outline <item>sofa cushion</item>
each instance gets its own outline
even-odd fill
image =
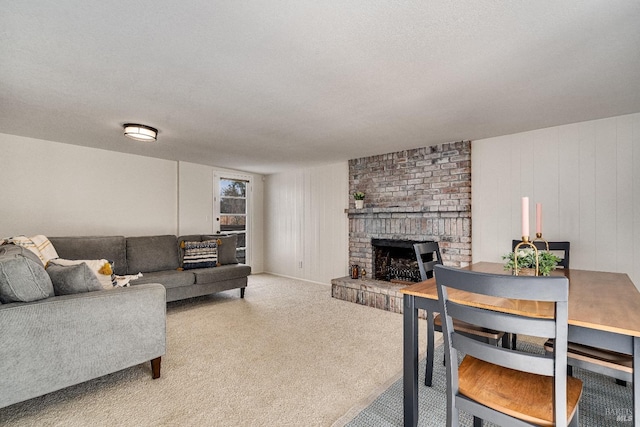
[[[209,268],[192,270],[195,275],[195,284],[203,284],[246,277],[251,274],[251,267],[243,264],[221,266],[214,268]]]
[[[220,265],[238,264],[238,261],[236,257],[237,239],[238,236],[235,234],[230,235],[222,235],[214,238],[220,239],[220,244],[218,248],[218,261]]]
[[[184,241],[182,244],[184,251],[183,261],[181,267],[186,270],[201,268],[216,267],[218,264],[218,254],[217,250],[218,246],[217,241],[213,240],[208,240],[206,241]]]
[[[7,256],[14,256],[16,255],[23,256],[30,259],[40,265],[44,267],[42,261],[37,254],[25,247],[13,244],[8,244],[0,246],[0,258]]]
[[[176,235],[164,235],[158,236],[129,237],[126,240],[127,274],[135,274],[139,272],[145,273],[166,270],[176,270],[179,266],[179,259],[177,239]]]
[[[121,275],[127,274],[125,236],[82,236],[80,237],[49,237],[60,258],[72,260],[83,260],[106,259],[113,262],[114,274]]]
[[[48,265],[54,264],[64,266],[75,265],[85,263],[96,277],[104,289],[111,289],[117,285],[112,265],[107,259],[91,260],[69,260],[60,258],[49,260]]]
[[[0,247],[0,302],[4,303],[19,302],[29,302],[47,298],[54,295],[53,285],[42,264],[35,254],[31,253],[28,249],[13,245],[4,245]]]
[[[104,289],[102,285],[86,263],[64,266],[51,263],[47,267],[46,271],[50,276],[56,295],[68,295],[86,292],[99,291]]]
[[[148,283],[159,283],[163,285],[167,288],[179,287],[193,285],[195,282],[195,277],[192,271],[164,270],[166,271],[161,271],[148,273],[144,273],[142,277],[131,282],[131,286]]]

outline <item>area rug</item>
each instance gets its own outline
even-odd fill
[[[574,375],[583,381],[583,393],[580,403],[580,426],[589,427],[632,426],[632,388],[630,384],[625,387],[616,384],[614,379],[580,369],[574,367]],[[442,365],[444,345],[440,345],[435,351],[433,383],[432,387],[424,387],[425,358],[419,363],[419,426],[434,426],[441,427],[446,424],[446,368]],[[350,427],[368,427],[403,426],[403,384],[401,376],[396,381],[349,421],[341,424]],[[529,352],[542,353],[543,349],[540,345],[520,340],[517,346]],[[472,426],[472,416],[461,412],[460,422],[461,426]],[[485,426],[494,424],[484,423]]]

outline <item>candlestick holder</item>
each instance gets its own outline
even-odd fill
[[[533,242],[540,241],[544,242],[546,247],[546,250],[548,253],[549,249],[549,244],[547,240],[542,237],[542,233],[540,232],[541,233],[536,233],[536,237],[533,241]]]
[[[522,247],[531,247],[534,252],[536,263],[535,272],[535,276],[539,276],[539,269],[538,250],[534,243],[529,240],[529,236],[522,236],[522,241],[515,246],[514,251],[514,267],[513,274],[517,276],[519,275],[518,260],[518,250]],[[537,233],[536,238],[537,240],[539,234],[541,239],[541,233]],[[548,242],[547,245],[548,248]]]

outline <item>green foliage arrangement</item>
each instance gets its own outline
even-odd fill
[[[365,196],[365,193],[358,191],[354,193],[353,192],[353,196],[355,200],[364,200]]]
[[[538,267],[539,275],[548,276],[551,271],[555,269],[558,263],[562,260],[552,253],[544,250],[538,250]],[[517,259],[518,264],[517,268],[519,270],[523,268],[530,268],[535,269],[536,267],[535,252],[529,248],[524,249],[519,249]],[[507,261],[504,266],[504,270],[513,270],[515,266],[514,259],[514,252],[511,252],[502,256],[503,260]]]

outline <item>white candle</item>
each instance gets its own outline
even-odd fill
[[[529,198],[527,197],[522,197],[522,237],[529,236]]]
[[[541,235],[542,233],[542,212],[541,203],[536,203],[536,233]]]

